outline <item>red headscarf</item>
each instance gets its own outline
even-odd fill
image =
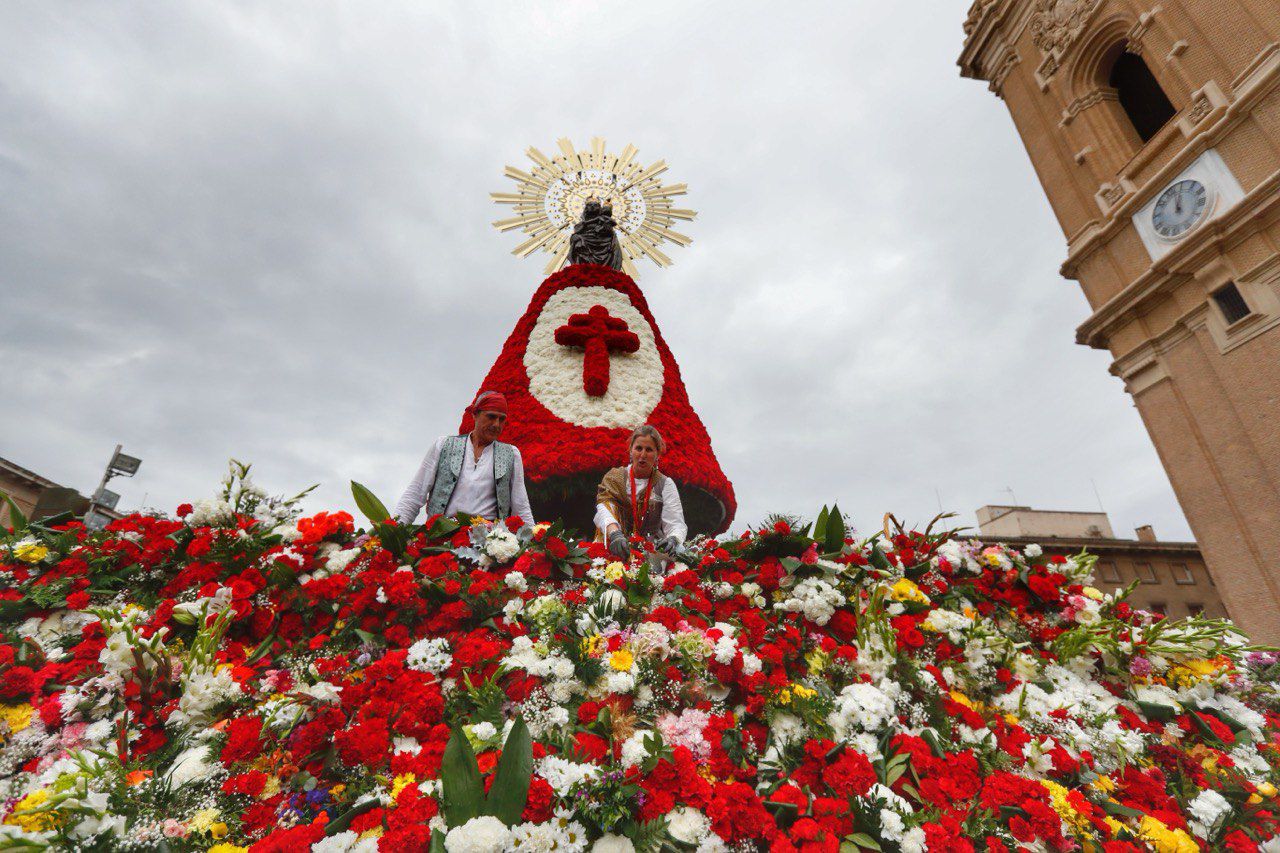
[[[470,412],[473,416],[482,411],[498,412],[504,415],[508,413],[507,400],[502,393],[494,391],[480,391],[470,408]]]

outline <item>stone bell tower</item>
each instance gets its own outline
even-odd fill
[[[1112,373],[1123,380],[1154,443],[1230,614],[1257,641],[1280,642],[1280,5],[1266,0],[976,0],[964,25],[966,38],[959,64],[964,76],[984,80],[1006,104],[1068,243],[1061,274],[1080,283],[1092,312],[1077,329],[1077,342],[1113,353]]]

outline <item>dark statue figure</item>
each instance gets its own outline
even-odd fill
[[[617,270],[622,270],[623,259],[621,246],[615,232],[616,223],[612,217],[612,204],[604,204],[593,198],[585,203],[580,221],[575,224],[570,240],[568,264],[589,263],[607,266]]]

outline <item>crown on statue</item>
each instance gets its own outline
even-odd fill
[[[570,257],[570,237],[588,201],[594,200],[611,209],[618,233],[622,271],[634,279],[639,277],[634,261],[645,256],[662,268],[673,261],[659,248],[665,241],[687,247],[692,239],[672,229],[677,221],[693,221],[696,211],[675,207],[673,199],[688,192],[685,184],[663,184],[659,176],[668,170],[662,159],[646,167],[636,159],[638,148],[628,144],[620,154],[607,153],[605,139],[595,136],[587,149],[579,150],[566,138],[559,139],[560,154],[551,158],[532,146],[526,153],[534,165],[529,172],[508,165],[503,174],[517,182],[516,192],[490,194],[494,202],[512,206],[515,215],[492,223],[501,231],[520,230],[529,237],[512,251],[521,258],[540,250],[552,255],[544,271],[549,274],[565,266]]]

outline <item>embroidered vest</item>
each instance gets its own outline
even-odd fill
[[[438,460],[434,481],[426,508],[427,517],[443,513],[448,506],[460,476],[464,460],[464,453],[470,452],[470,437],[465,435],[447,437]],[[511,478],[514,462],[514,449],[512,445],[499,442],[492,443],[498,520],[509,518],[511,507]]]

